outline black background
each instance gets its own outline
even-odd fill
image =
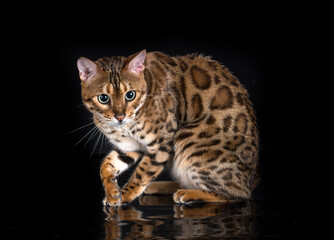
[[[107,24],[99,31],[93,29],[94,24],[80,28],[74,24],[61,29],[43,32],[43,28],[39,28],[38,33],[20,34],[21,40],[10,45],[13,52],[7,61],[10,79],[2,89],[3,117],[1,143],[3,150],[1,165],[1,182],[4,193],[3,215],[16,220],[19,216],[27,221],[34,221],[34,216],[61,216],[66,222],[66,216],[74,216],[85,211],[88,215],[101,207],[102,189],[98,174],[101,157],[108,151],[106,145],[98,145],[93,152],[95,138],[86,144],[87,138],[75,145],[92,128],[88,127],[72,132],[72,131],[90,122],[90,113],[81,105],[80,92],[80,82],[75,62],[81,55],[96,61],[98,57],[120,55],[126,56],[144,49],[151,51],[159,50],[172,55],[179,55],[196,52],[211,56],[228,67],[247,89],[257,114],[260,134],[260,172],[262,180],[256,197],[262,199],[280,199],[284,201],[304,201],[312,203],[321,193],[320,187],[322,179],[321,167],[313,161],[319,162],[321,153],[314,151],[317,145],[314,139],[316,123],[312,120],[317,108],[316,100],[318,95],[309,91],[310,83],[314,84],[319,76],[315,73],[317,53],[321,45],[320,39],[314,40],[314,36],[321,34],[321,29],[307,16],[295,16],[293,11],[281,13],[268,11],[264,14],[255,16],[251,14],[238,22],[232,18],[216,20],[214,24],[188,18],[177,21],[181,27],[171,27],[175,22],[162,22],[157,28],[152,21],[140,21],[133,23],[134,26]]]

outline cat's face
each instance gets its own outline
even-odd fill
[[[143,75],[145,57],[147,52],[144,50],[139,53],[128,58],[118,58],[118,62],[113,65],[112,58],[110,60],[111,67],[103,67],[103,62],[99,60],[95,63],[86,58],[79,58],[77,64],[82,87],[82,100],[86,107],[94,114],[94,118],[112,127],[122,127],[134,121],[136,114],[144,104],[146,96],[147,85]]]

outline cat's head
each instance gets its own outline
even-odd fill
[[[128,57],[121,57],[101,58],[94,62],[86,58],[82,57],[78,59],[77,64],[81,81],[82,91],[82,100],[88,110],[92,112],[94,116],[111,126],[118,127],[122,127],[130,123],[134,120],[136,114],[144,104],[146,96],[147,85],[144,76],[144,63],[146,55],[146,50],[144,50]]]

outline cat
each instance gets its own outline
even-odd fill
[[[193,202],[221,202],[250,198],[252,191],[257,184],[257,172],[259,145],[259,139],[255,114],[247,92],[226,67],[206,56],[195,54],[173,57],[158,51],[148,53],[144,50],[127,57],[118,56],[101,58],[94,62],[82,56],[77,62],[82,89],[82,100],[87,109],[92,112],[95,125],[112,143],[112,149],[102,162],[100,173],[105,192],[104,204],[110,206],[126,205],[144,192],[157,193],[170,192],[169,185],[176,190],[172,197],[176,203],[185,204]],[[127,183],[120,189],[117,183],[117,176],[137,162],[139,162]],[[167,166],[174,180],[180,185],[176,188],[175,182],[152,182],[161,172]]]

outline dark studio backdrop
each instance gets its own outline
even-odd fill
[[[23,47],[16,45],[19,50],[12,61],[16,63],[16,67],[11,70],[12,81],[10,87],[11,94],[9,98],[16,108],[5,105],[8,115],[2,127],[10,129],[1,139],[4,150],[1,172],[1,179],[6,196],[2,212],[13,222],[19,215],[22,221],[34,223],[34,217],[52,216],[63,219],[66,223],[71,224],[76,216],[88,216],[96,211],[100,211],[103,194],[99,176],[99,166],[104,154],[108,154],[108,146],[97,134],[89,140],[90,135],[84,136],[92,129],[91,125],[77,129],[91,122],[91,114],[81,105],[80,82],[75,62],[81,55],[93,60],[106,56],[127,56],[143,49],[150,51],[161,51],[171,55],[181,55],[196,52],[211,56],[228,67],[247,89],[257,114],[260,136],[260,174],[262,181],[256,193],[256,199],[279,199],[283,201],[310,201],[309,194],[310,189],[318,189],[314,178],[321,174],[311,162],[313,154],[303,132],[308,125],[304,121],[308,116],[308,101],[301,98],[304,91],[302,82],[309,78],[309,74],[305,74],[305,59],[312,54],[314,42],[308,44],[307,51],[302,41],[307,36],[304,25],[282,23],[278,21],[271,21],[267,26],[262,19],[258,21],[245,22],[229,29],[219,32],[197,25],[185,31],[166,29],[158,31],[108,33],[69,35],[60,32],[31,39]],[[53,218],[46,218],[46,225],[52,225]],[[82,226],[87,223],[77,220]],[[17,65],[23,70],[19,73]]]

